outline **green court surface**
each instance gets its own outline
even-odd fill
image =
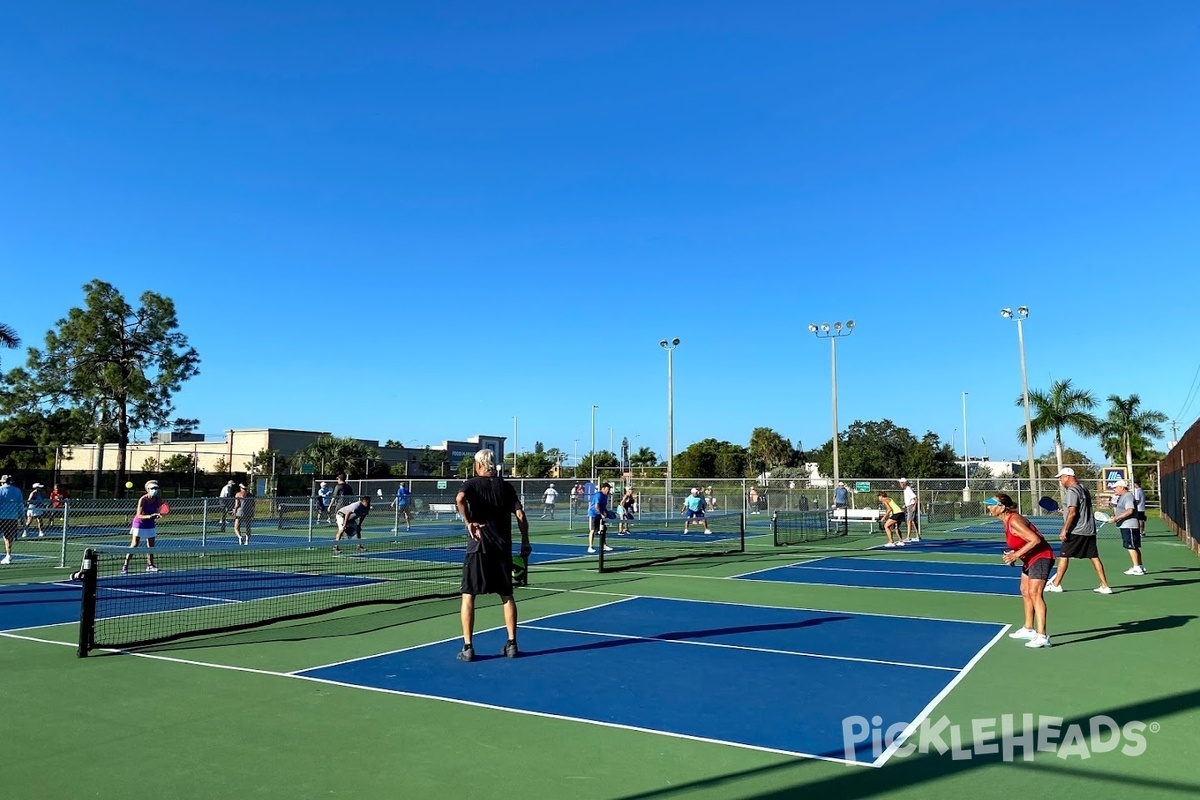
[[[658,733],[294,677],[295,672],[455,638],[459,635],[457,598],[371,606],[233,633],[202,636],[122,654],[102,652],[76,658],[76,624],[13,631],[14,606],[0,603],[0,669],[5,748],[0,761],[0,796],[14,800],[41,798],[505,798],[909,798],[1179,798],[1200,796],[1200,780],[1192,758],[1199,727],[1200,560],[1153,519],[1143,549],[1150,574],[1127,577],[1128,557],[1112,537],[1100,540],[1113,596],[1094,595],[1095,575],[1088,563],[1073,563],[1062,594],[1047,596],[1053,648],[1033,651],[1001,635],[925,713],[961,736],[957,751],[895,755],[880,766],[840,763]],[[531,586],[517,591],[522,620],[585,609],[635,596],[755,606],[1020,625],[1020,598],[999,594],[738,580],[734,576],[815,559],[857,557],[897,562],[995,565],[1002,545],[977,553],[873,549],[883,537],[863,535],[776,549],[762,527],[749,528],[746,554],[685,560],[601,576],[587,557],[531,567]],[[469,665],[495,684],[526,681],[534,695],[584,696],[610,686],[596,704],[621,704],[621,689],[655,677],[635,659],[616,677],[582,667],[549,686],[537,672],[537,656]],[[1085,735],[1073,750],[1031,752],[1031,760],[987,752],[989,722],[1028,714],[1065,732],[1074,726]],[[759,704],[814,710],[829,698],[818,692],[797,699],[805,675],[735,670],[703,676]],[[0,570],[0,585],[65,580],[67,573],[47,559]],[[1127,754],[1132,738],[1088,740],[1089,727],[1100,716],[1143,732],[1141,753]],[[584,528],[533,520],[533,545],[575,545]],[[477,630],[501,625],[497,601],[481,600]],[[452,651],[439,670],[462,670]],[[692,696],[697,716],[704,716],[704,692]],[[926,530],[931,539],[954,538],[955,532]],[[780,668],[804,670],[798,657]]]

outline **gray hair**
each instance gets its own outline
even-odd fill
[[[481,449],[474,455],[474,461],[477,467],[489,474],[494,474],[495,470],[494,457],[493,451],[486,449]]]

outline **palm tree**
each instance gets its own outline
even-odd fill
[[[1140,410],[1140,397],[1134,394],[1125,399],[1115,394],[1107,398],[1109,406],[1106,420],[1101,425],[1102,445],[1107,456],[1113,461],[1124,457],[1130,479],[1133,480],[1133,447],[1135,442],[1147,442],[1152,437],[1161,437],[1163,433],[1162,424],[1168,421],[1167,415],[1158,411]]]
[[[1042,436],[1053,432],[1058,470],[1063,469],[1063,445],[1061,434],[1064,429],[1071,429],[1083,436],[1094,436],[1100,431],[1100,422],[1089,412],[1097,403],[1089,391],[1073,388],[1070,379],[1052,382],[1049,392],[1035,390],[1028,392],[1031,409],[1031,430],[1035,441]],[[1018,439],[1022,444],[1026,443],[1026,431],[1023,425],[1017,431]],[[1017,397],[1016,406],[1023,406],[1023,398]]]
[[[0,347],[8,349],[15,349],[20,346],[21,342],[15,330],[7,324],[0,323]]]

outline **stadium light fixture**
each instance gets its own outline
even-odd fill
[[[1014,311],[1010,308],[1004,308],[999,311],[1004,319],[1014,320],[1017,325],[1022,384],[1028,466],[1031,492],[1037,497],[1039,489],[1035,472],[1034,453],[1034,445],[1032,431],[1027,374],[1022,322],[1029,317],[1029,307],[1021,305]]]
[[[835,322],[832,326],[826,322],[819,325],[809,323],[808,330],[819,338],[829,338],[831,345],[831,376],[832,396],[831,401],[833,460],[833,472],[832,481],[834,486],[840,479],[840,471],[838,441],[838,422],[837,413],[838,405],[837,380],[836,339],[852,334],[855,327],[854,321],[850,320],[845,323]]]
[[[674,349],[680,345],[680,338],[674,338],[669,341],[665,339],[661,340],[659,344],[667,353],[668,407],[668,425],[667,432],[668,460],[665,486],[666,508],[670,509],[673,505],[671,499],[671,487],[673,475],[673,366],[672,359]]]

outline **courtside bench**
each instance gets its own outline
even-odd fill
[[[874,532],[882,517],[882,511],[877,508],[857,508],[855,509],[834,509],[829,512],[829,523],[831,527],[841,526],[844,522],[848,524],[867,524],[870,532]]]
[[[458,511],[456,504],[452,503],[429,503],[427,507],[429,512],[434,516],[435,520],[440,518],[442,514],[449,514],[459,518]]]

